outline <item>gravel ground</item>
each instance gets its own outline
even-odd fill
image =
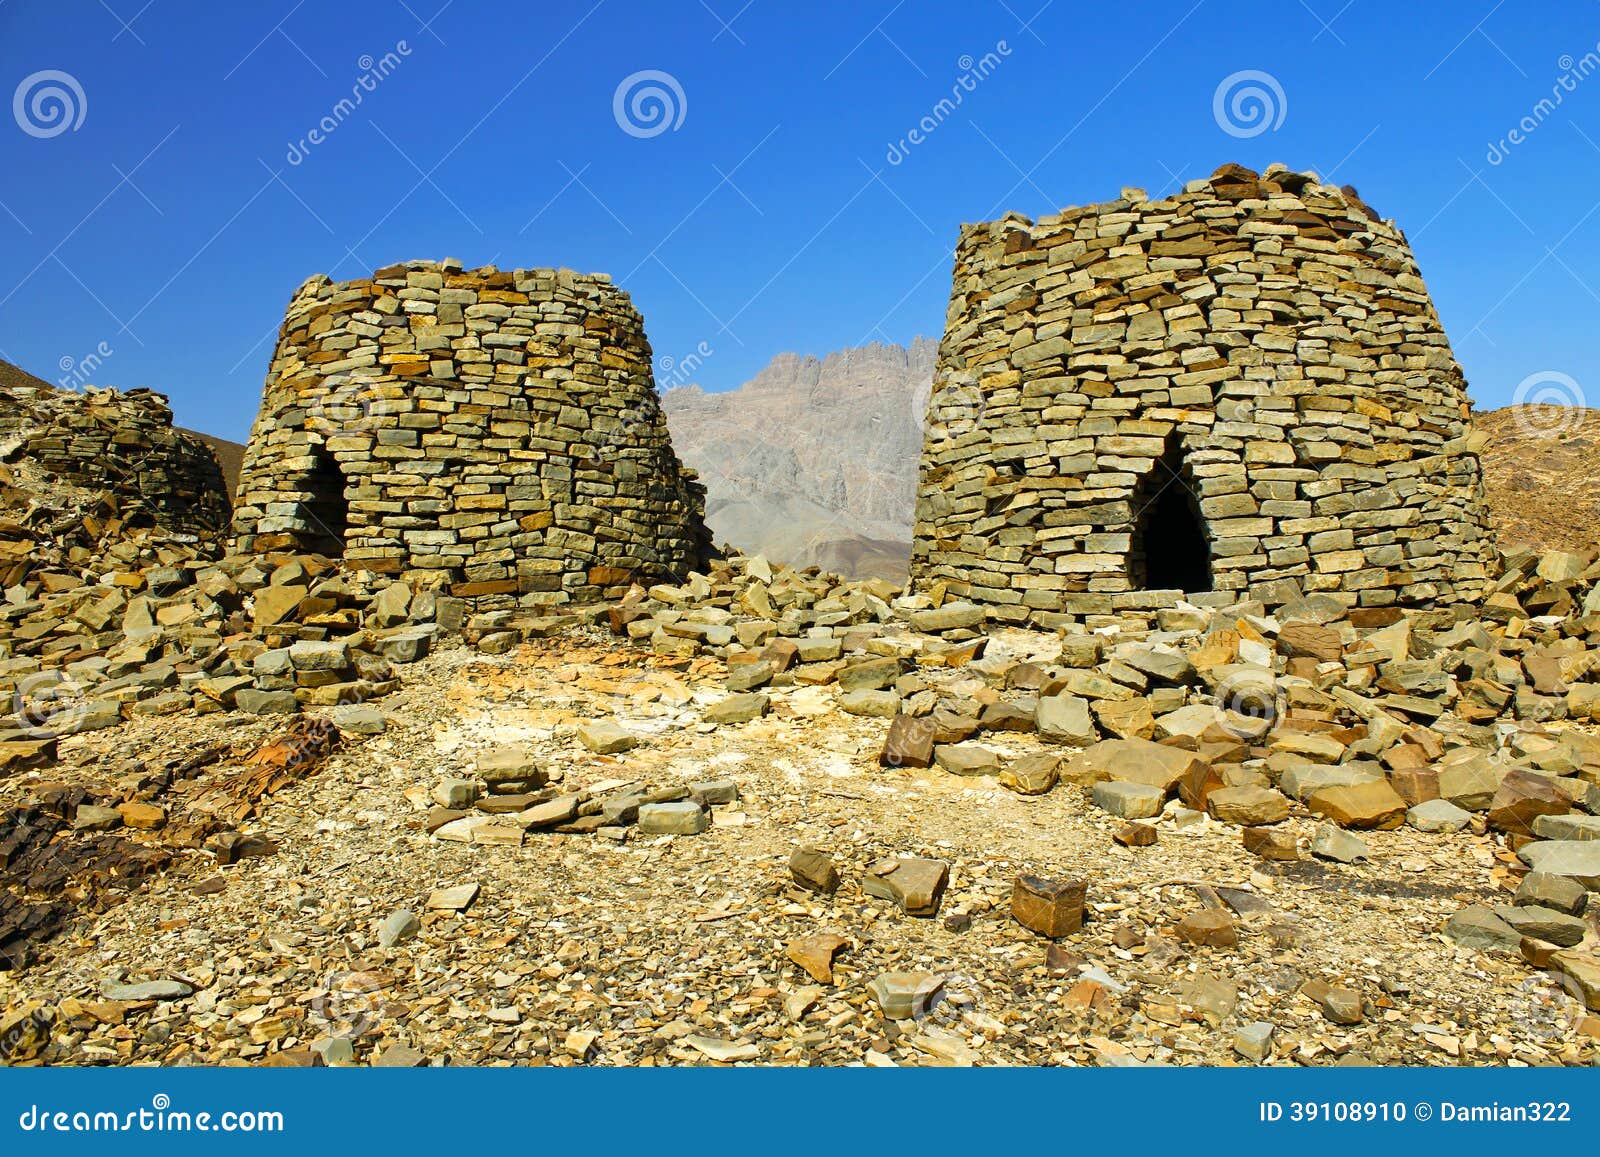
[[[1438,935],[1443,921],[1466,904],[1508,896],[1515,857],[1484,835],[1363,832],[1374,855],[1358,867],[1312,860],[1273,865],[1244,852],[1236,827],[1162,819],[1155,846],[1130,849],[1111,840],[1120,824],[1071,786],[1024,798],[987,779],[877,767],[886,722],[839,713],[831,689],[775,689],[773,714],[749,724],[713,728],[698,721],[697,703],[721,697],[719,664],[660,669],[646,652],[582,633],[492,658],[455,647],[406,669],[404,691],[374,704],[388,717],[385,734],[349,737],[334,757],[271,797],[252,829],[278,841],[278,853],[219,869],[208,852],[185,851],[176,868],[99,915],[85,914],[27,971],[0,974],[0,1008],[40,999],[62,1008],[46,1061],[81,1064],[251,1064],[299,1057],[312,1042],[348,1038],[355,1063],[676,1065],[748,1060],[771,1065],[1243,1064],[1234,1035],[1256,1021],[1275,1026],[1270,1064],[1594,1064],[1599,1029],[1523,962],[1459,949]],[[529,834],[522,848],[443,843],[423,829],[427,791],[491,746],[524,742],[571,785],[632,778],[657,787],[730,776],[742,792],[701,836]],[[105,787],[136,758],[150,765],[221,742],[247,753],[282,723],[216,715],[142,720],[64,741],[58,767],[0,783],[0,806],[30,798],[43,780]],[[1090,922],[1052,946],[1010,918],[1011,883],[1020,874],[1087,880]],[[945,860],[952,875],[939,917],[915,918],[860,889],[866,865],[895,854]],[[944,997],[915,1020],[885,1020],[867,986],[884,971],[926,971],[944,978]],[[1197,947],[1177,938],[1176,922],[1216,899],[1216,888],[1244,889],[1237,947]],[[831,851],[845,882],[831,897],[801,891],[791,881],[786,860],[802,844]],[[576,722],[614,716],[649,738],[625,756],[593,756],[572,737]],[[830,985],[818,984],[785,955],[791,940],[830,930],[846,938]],[[1337,1025],[1300,989],[1314,979],[1354,990],[1366,1003],[1360,1024]],[[105,1001],[103,983],[169,978],[195,987],[175,1001]],[[377,926],[397,909],[420,916],[420,932],[391,949],[379,946]],[[467,883],[482,889],[465,913],[427,910],[433,890]],[[998,733],[982,742],[1010,755],[1041,748],[1034,735]],[[1298,807],[1288,827],[1307,838],[1316,824]],[[1051,640],[1004,638],[1020,655]],[[193,885],[220,875],[226,887],[202,896]]]

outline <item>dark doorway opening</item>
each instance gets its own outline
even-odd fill
[[[1173,436],[1150,472],[1136,488],[1133,502],[1134,524],[1129,553],[1130,576],[1136,590],[1180,590],[1190,594],[1212,590],[1211,554],[1205,520],[1197,498],[1198,486],[1178,441]]]
[[[343,557],[349,514],[345,477],[335,459],[324,450],[315,452],[315,464],[304,484],[305,498],[302,505],[302,517],[307,525],[302,533],[306,550],[332,558]]]

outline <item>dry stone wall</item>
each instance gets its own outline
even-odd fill
[[[199,439],[172,426],[173,416],[166,398],[147,389],[121,390],[90,387],[81,392],[42,387],[17,386],[0,389],[0,443],[7,460],[24,460],[47,481],[113,493],[126,513],[144,509],[153,521],[170,530],[207,537],[227,531],[231,505],[215,453]]]
[[[391,574],[486,605],[547,605],[619,595],[630,583],[683,575],[706,559],[710,542],[703,523],[704,488],[674,454],[658,402],[641,316],[608,277],[552,270],[463,270],[457,261],[395,264],[361,280],[336,283],[321,275],[306,282],[290,302],[241,472],[234,529],[238,551],[311,550],[341,556],[350,567]]]
[[[1429,605],[1480,599],[1496,566],[1464,379],[1401,230],[1377,217],[1356,195],[1275,165],[1264,174],[1228,165],[1170,198],[1151,202],[1140,192],[1033,221],[1018,215],[963,228],[956,253],[953,288],[928,417],[914,531],[913,578],[925,586],[942,581],[1004,620],[1038,623],[1174,605],[1181,595],[1213,603],[1247,595],[1275,606],[1320,591],[1353,606]]]

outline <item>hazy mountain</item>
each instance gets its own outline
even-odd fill
[[[662,401],[678,456],[699,471],[708,488],[707,519],[718,541],[799,565],[817,564],[849,574],[904,577],[907,562],[923,417],[938,344],[919,337],[908,348],[880,343],[836,352],[821,358],[784,353],[738,389],[714,394],[692,385],[666,391]]]

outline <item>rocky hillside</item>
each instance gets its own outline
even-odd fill
[[[693,385],[665,392],[663,404],[678,455],[700,473],[708,488],[707,519],[718,540],[800,565],[816,564],[855,575],[905,576],[922,418],[938,343],[930,339],[916,339],[909,348],[879,343],[816,357],[781,353],[751,381],[730,392],[708,393]]]
[[[1600,549],[1600,409],[1533,405],[1489,411],[1478,415],[1479,426],[1491,439],[1483,454],[1488,493],[1500,544],[1504,550],[1516,546],[1584,552]]]
[[[693,386],[667,392],[663,401],[679,455],[700,471],[708,487],[708,519],[719,540],[796,565],[818,565],[855,577],[905,577],[909,548],[921,422],[938,343],[921,338],[909,348],[880,344],[837,352],[822,359],[781,354],[759,375],[735,391],[710,395]],[[1600,549],[1600,410],[1540,405],[1481,411],[1476,420],[1490,439],[1483,458],[1490,502],[1501,548],[1528,547],[1582,552]]]

